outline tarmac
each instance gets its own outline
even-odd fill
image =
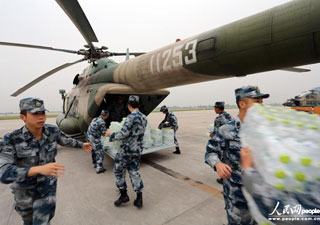
[[[104,165],[107,170],[104,174],[96,174],[91,163],[91,154],[78,149],[59,146],[56,161],[66,166],[66,172],[58,180],[56,212],[50,225],[127,225],[207,225],[218,225],[227,224],[226,214],[224,208],[224,201],[221,192],[223,187],[216,182],[217,175],[209,166],[204,163],[204,156],[208,139],[206,132],[207,126],[214,121],[216,115],[214,110],[205,110],[201,111],[186,111],[174,112],[178,119],[179,128],[177,136],[182,153],[181,155],[172,154],[174,148],[161,151],[142,156],[141,175],[144,183],[143,196],[143,207],[139,210],[133,205],[133,201],[136,197],[127,174],[128,195],[131,201],[119,207],[115,207],[113,203],[118,198],[118,192],[114,182],[113,165],[113,160],[105,154]],[[9,185],[0,183],[0,225],[13,225],[22,224],[22,220],[13,207],[13,197]],[[0,136],[24,125],[22,120],[2,120],[0,124]],[[147,118],[152,128],[156,128],[165,116],[161,113],[151,113]],[[236,117],[237,109],[225,110]],[[49,118],[46,123],[55,124],[55,119]]]

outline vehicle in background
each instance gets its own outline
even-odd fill
[[[320,115],[320,87],[318,87],[311,90],[302,92],[301,94],[296,96],[293,98],[289,99],[282,105],[290,107],[296,110],[303,111],[311,113],[315,113]]]

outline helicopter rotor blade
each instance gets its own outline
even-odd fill
[[[147,53],[143,52],[132,52],[128,54],[130,55],[139,56]]]
[[[95,48],[92,43],[93,42],[98,42],[98,40],[86,16],[77,0],[55,0],[64,11],[78,29],[90,47],[90,48],[94,55],[96,52]]]
[[[35,45],[25,44],[20,43],[4,42],[0,42],[0,45],[8,46],[21,47],[31,48],[40,49],[48,50],[59,51],[69,53],[77,54],[79,52],[77,51],[65,49],[60,49],[51,47]]]
[[[113,56],[125,56],[129,54],[130,55],[139,56],[145,54],[145,52],[134,52],[124,53],[120,53],[110,52],[110,55]]]
[[[14,97],[16,97],[17,96],[28,89],[44,79],[57,72],[65,68],[80,62],[84,61],[86,59],[81,59],[71,63],[66,63],[55,68],[40,76],[26,85],[21,88],[12,94],[10,95]]]

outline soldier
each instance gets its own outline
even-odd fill
[[[101,136],[105,136],[107,130],[105,121],[108,117],[110,113],[106,110],[102,110],[100,116],[93,119],[90,124],[88,128],[87,135],[87,139],[91,144],[93,148],[92,155],[92,159],[93,167],[96,168],[96,173],[99,174],[105,172],[105,170],[103,167],[103,161],[104,157],[101,140]]]
[[[215,118],[214,125],[214,129],[212,133],[210,133],[210,137],[214,136],[213,135],[213,132],[215,132],[223,125],[232,120],[232,116],[228,113],[224,111],[224,102],[216,102],[214,108],[216,114],[218,114],[219,115]],[[223,184],[223,179],[221,178],[217,178],[217,180],[216,180],[219,184]],[[222,150],[222,160],[223,162],[224,150],[225,146],[221,146]]]
[[[223,188],[226,211],[229,225],[244,224],[248,225],[257,223],[252,219],[248,208],[247,203],[244,197],[241,189],[242,185],[241,173],[240,154],[241,145],[239,135],[240,128],[247,111],[254,103],[262,103],[262,98],[268,98],[270,94],[262,94],[257,86],[246,86],[245,87],[239,88],[235,90],[236,100],[239,109],[239,113],[238,117],[222,126],[214,133],[212,138],[208,141],[205,157],[205,162],[213,168],[223,180]],[[221,147],[224,142],[225,150],[225,154],[224,163],[222,161]]]
[[[220,127],[233,119],[231,115],[225,111],[224,112],[224,107],[225,103],[223,102],[216,102],[214,108],[216,114],[218,114],[219,115],[215,118],[214,125],[214,131],[215,131]],[[212,133],[210,136],[212,137]]]
[[[20,118],[24,121],[25,125],[19,129],[5,135],[3,140],[0,144],[0,178],[1,182],[7,184],[12,183],[11,186],[15,201],[15,208],[22,218],[24,225],[40,225],[49,224],[55,213],[56,193],[57,177],[64,173],[64,166],[54,160],[57,153],[57,144],[83,149],[88,152],[92,150],[90,143],[83,143],[68,137],[63,133],[56,126],[45,124],[46,117],[44,104],[42,100],[35,98],[25,98],[20,101]]]
[[[119,151],[116,155],[114,161],[114,172],[116,180],[116,184],[120,192],[120,197],[113,204],[118,207],[123,203],[129,202],[129,198],[127,194],[127,187],[125,179],[126,175],[126,169],[128,169],[129,174],[134,191],[137,193],[137,197],[133,204],[137,207],[141,209],[143,203],[142,200],[142,195],[143,183],[140,176],[140,159],[142,151],[142,147],[144,134],[147,123],[147,117],[139,111],[139,96],[131,95],[128,100],[128,108],[131,113],[127,117],[122,128],[119,132],[110,133],[109,128],[107,131],[107,136],[111,135],[110,136],[110,143],[114,140],[124,140]]]
[[[161,112],[166,115],[165,116],[164,120],[159,124],[158,128],[160,129],[169,127],[174,130],[174,142],[176,146],[176,151],[172,152],[175,154],[181,154],[180,147],[179,149],[179,144],[176,137],[176,132],[178,129],[178,123],[177,118],[172,112],[168,110],[168,109],[165,105],[160,108],[160,112]]]
[[[110,121],[112,121],[121,122],[124,117],[128,114],[126,109],[126,105],[124,100],[125,100],[124,96],[118,95],[117,97],[117,101],[113,101],[107,108],[107,110],[110,114]]]

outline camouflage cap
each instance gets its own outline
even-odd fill
[[[135,95],[130,95],[128,99],[128,103],[133,102],[139,103],[139,96]]]
[[[240,99],[245,98],[267,98],[271,95],[268,94],[265,94],[261,93],[259,88],[257,86],[253,86],[249,85],[248,86],[244,86],[235,90],[236,99],[237,103]]]
[[[36,98],[28,97],[30,98],[25,98],[20,100],[19,107],[20,107],[20,111],[26,110],[26,111],[31,113],[42,112],[47,111],[44,106],[44,104],[43,100]]]
[[[220,107],[224,107],[225,105],[225,103],[223,102],[215,102],[215,106],[213,106],[219,108]]]
[[[109,111],[107,110],[102,110],[101,113],[102,116],[106,116],[109,115]]]
[[[164,105],[160,108],[160,112],[163,112],[168,111],[168,107],[167,109],[166,105]]]

